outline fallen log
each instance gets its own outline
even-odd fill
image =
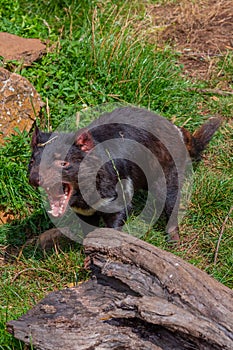
[[[86,256],[86,265],[92,272],[92,278],[77,287],[51,293],[26,314],[15,321],[10,321],[7,325],[8,331],[28,345],[33,345],[35,349],[48,350],[62,348],[69,350],[100,349],[134,349],[157,350],[186,349],[233,350],[233,292],[200,270],[172,254],[153,246],[127,234],[110,229],[98,229],[88,234],[84,241]]]

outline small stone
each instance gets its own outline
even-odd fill
[[[4,57],[5,60],[16,60],[22,63],[23,66],[29,66],[35,61],[41,58],[45,54],[46,50],[46,45],[42,43],[39,39],[24,38],[11,34],[3,32],[0,32],[0,56]]]

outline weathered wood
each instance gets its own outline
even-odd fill
[[[78,287],[51,293],[24,316],[15,321],[8,322],[7,328],[17,338],[28,344],[33,344],[36,349],[50,350],[59,348],[70,349],[146,349],[150,350],[157,349],[207,349],[212,350],[233,349],[233,295],[232,291],[215,280],[202,271],[170,253],[162,250],[124,233],[109,229],[98,229],[87,235],[84,241],[85,250],[87,255],[86,266],[92,270],[93,278]]]

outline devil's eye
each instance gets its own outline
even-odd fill
[[[56,160],[55,159],[54,163],[57,167],[64,168],[68,166],[69,166],[70,163],[66,161]]]
[[[69,164],[69,162],[61,161],[60,164],[61,167],[67,167]]]

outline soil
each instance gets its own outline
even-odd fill
[[[6,213],[4,208],[1,205],[0,208],[0,225],[3,224],[8,223],[14,220],[14,218],[15,218],[13,213],[7,212],[9,213]]]
[[[151,35],[150,39],[163,47],[167,44],[171,45],[175,50],[181,54],[180,62],[184,65],[184,72],[195,78],[199,78],[208,80],[219,57],[225,56],[227,52],[233,52],[233,4],[232,0],[195,0],[197,1],[179,0],[181,1],[172,3],[169,0],[162,4],[148,5],[146,17],[150,19],[147,23],[151,22],[155,30],[153,31],[150,30]]]

